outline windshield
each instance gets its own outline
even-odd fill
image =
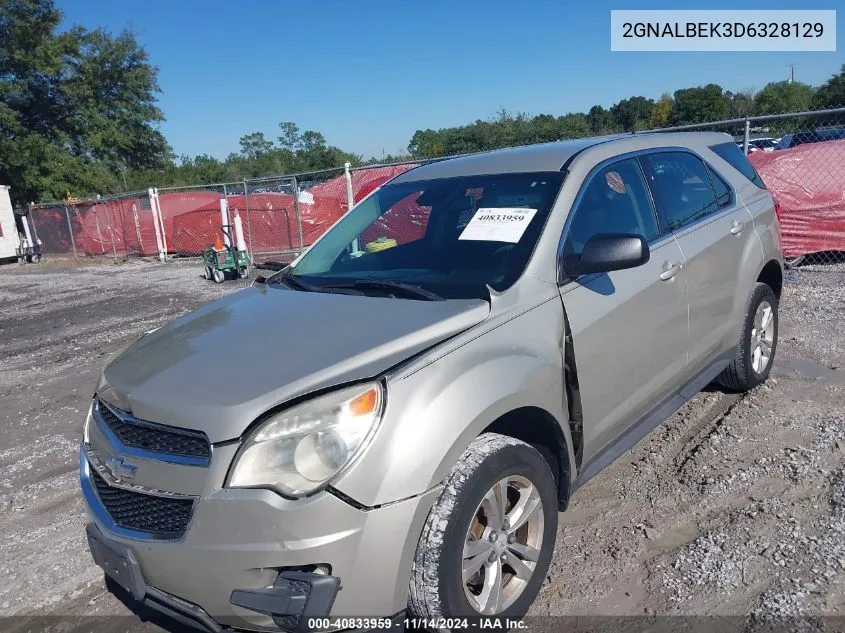
[[[444,298],[487,297],[487,285],[499,292],[512,285],[522,273],[535,246],[563,180],[561,172],[483,175],[385,185],[347,214],[290,269],[287,277],[297,288],[318,290],[336,286],[350,288],[350,283],[366,294],[390,292],[388,285],[374,282],[397,282],[425,289]]]

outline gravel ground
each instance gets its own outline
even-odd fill
[[[561,515],[556,550],[549,576],[531,612],[535,615],[622,616],[743,616],[751,628],[772,618],[796,616],[813,631],[817,616],[845,614],[845,297],[845,265],[792,274],[782,299],[780,344],[771,381],[743,397],[710,389],[703,392],[573,496],[571,508]],[[246,286],[241,280],[218,285],[199,279],[200,266],[193,262],[161,264],[137,260],[115,265],[98,260],[69,261],[52,259],[38,266],[0,266],[0,513],[4,535],[0,549],[0,615],[129,615],[124,603],[105,589],[99,568],[93,565],[84,540],[84,514],[77,484],[77,452],[85,410],[105,358],[122,344],[216,297]],[[158,630],[154,622],[142,625],[127,617],[126,630]]]

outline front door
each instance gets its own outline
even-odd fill
[[[649,241],[651,254],[647,263],[639,267],[565,281],[559,289],[568,320],[576,364],[583,416],[583,464],[676,388],[679,375],[685,374],[687,358],[688,310],[682,252],[672,236],[662,235],[638,160],[628,159],[606,166],[594,173],[580,194],[564,237],[564,253],[577,255],[589,237],[598,233],[633,233],[641,235]]]

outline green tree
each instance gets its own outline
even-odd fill
[[[589,111],[587,115],[587,119],[591,134],[596,135],[607,134],[618,130],[612,114],[600,105],[594,105]]]
[[[813,104],[816,108],[836,108],[845,107],[845,64],[843,64],[839,73],[833,76],[816,91]]]
[[[565,115],[557,118],[556,122],[558,131],[556,138],[552,140],[578,138],[582,138],[590,135],[590,126],[587,116],[583,113],[569,113]]]
[[[755,115],[757,111],[754,92],[751,89],[737,92],[726,91],[724,95],[729,104],[730,111],[729,118],[741,118]]]
[[[241,153],[246,157],[253,160],[273,149],[273,143],[265,138],[264,132],[255,132],[240,137],[239,143],[241,147]]]
[[[807,84],[796,82],[781,81],[767,84],[756,96],[755,101],[757,114],[776,114],[788,112],[797,112],[809,110],[813,103],[814,89]]]
[[[688,88],[675,91],[673,109],[670,122],[675,125],[699,123],[729,118],[730,112],[730,106],[720,85],[715,84],[709,84],[703,87]]]
[[[292,122],[281,122],[279,126],[281,133],[277,140],[280,148],[293,152],[298,148],[301,141],[301,136],[298,126]]]
[[[610,113],[617,124],[625,131],[635,131],[642,128],[642,123],[648,122],[651,117],[653,109],[655,105],[654,101],[642,96],[637,96],[622,100],[610,108]]]
[[[322,133],[316,132],[311,130],[307,130],[302,134],[298,148],[306,153],[321,149],[326,147],[326,141]]]
[[[438,132],[429,128],[425,130],[417,130],[413,135],[408,145],[408,153],[416,159],[434,157],[439,157],[444,155],[444,148],[440,136]]]
[[[157,70],[149,64],[147,54],[131,33],[125,31],[115,36],[101,29],[89,31],[77,26],[60,33],[58,29],[62,16],[51,0],[5,0],[0,6],[0,174],[0,182],[11,185],[15,203],[62,197],[69,193],[78,197],[122,189],[122,171],[127,170],[160,169],[167,165],[170,150],[156,126],[164,117],[156,105]]]
[[[668,93],[663,93],[660,98],[655,104],[652,110],[648,123],[650,128],[655,129],[665,127],[669,125],[670,118],[673,104],[672,96]]]

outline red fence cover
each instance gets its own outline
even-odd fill
[[[241,195],[227,196],[231,215],[236,212],[241,216],[247,248],[254,254],[273,253],[296,250],[302,245],[310,245],[348,211],[345,175],[341,175],[322,183],[302,190],[299,203],[299,222],[293,195],[281,193],[252,193],[247,196]],[[172,237],[171,249],[181,254],[198,254],[218,236],[222,236],[219,206],[220,194],[211,194],[214,198],[173,218],[172,233],[167,226],[168,235]],[[391,166],[352,171],[353,196],[356,203],[384,183],[415,165]],[[185,196],[188,192],[166,195]]]
[[[244,236],[248,249],[254,253],[276,252],[295,248],[299,242],[294,201],[292,195],[277,193],[263,193],[259,194],[228,196],[230,216],[233,221],[236,213],[240,215],[244,231]],[[218,237],[222,237],[219,195],[217,200],[204,204],[193,210],[175,217],[173,223],[173,241],[176,251],[182,254],[199,254]]]
[[[845,139],[804,145],[776,152],[755,152],[749,158],[777,201],[785,256],[791,258],[810,253],[836,250],[845,251]],[[108,253],[154,255],[157,250],[149,198],[140,196],[38,208],[32,213],[37,232],[47,253],[71,253],[75,244],[76,251],[91,254]],[[249,250],[258,254],[291,251],[312,243],[348,211],[345,176],[340,176],[303,190],[299,204],[301,223],[297,219],[293,196],[281,193],[258,193],[228,197],[230,210],[240,213]],[[185,190],[159,194],[159,202],[164,221],[168,252],[197,255],[220,234],[219,191]],[[365,240],[387,238],[403,243],[419,237],[425,229],[429,209],[417,206],[414,198],[409,196],[365,232]],[[353,192],[356,203],[387,181],[415,165],[361,169],[352,172]]]
[[[784,255],[788,258],[825,251],[845,251],[845,140],[803,144],[789,149],[770,152],[754,152],[749,158],[778,204],[778,214],[781,225]]]

